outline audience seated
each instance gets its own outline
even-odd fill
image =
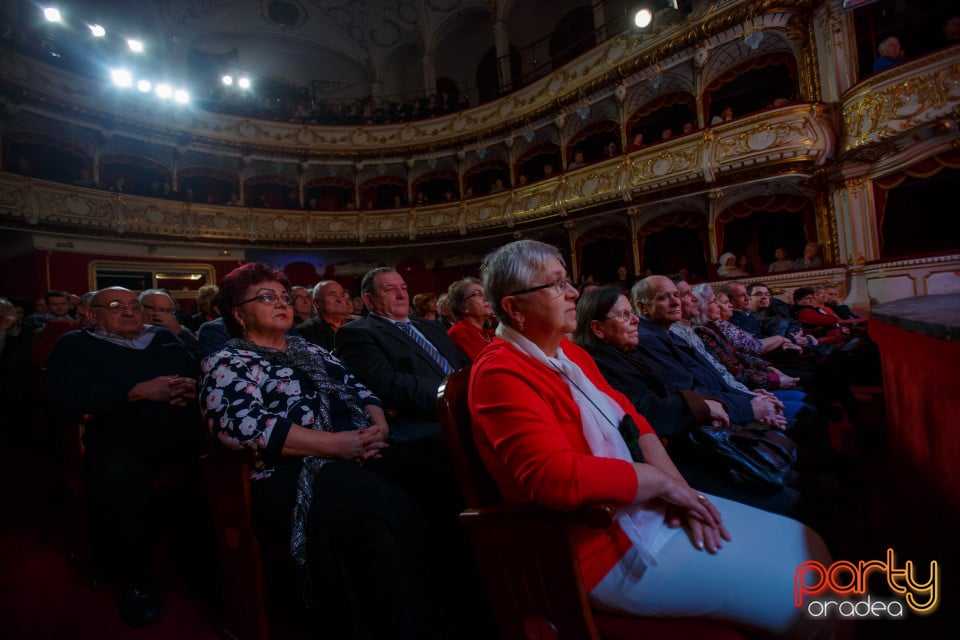
[[[313,289],[312,297],[317,313],[313,318],[296,326],[297,333],[309,342],[319,346],[329,352],[333,352],[335,345],[335,335],[338,329],[351,319],[352,308],[347,293],[339,283],[333,280],[318,282]]]
[[[148,289],[140,292],[139,299],[143,309],[144,323],[164,327],[176,336],[180,341],[191,353],[198,354],[200,350],[198,340],[190,330],[180,324],[174,313],[174,298],[164,289]]]
[[[293,299],[293,304],[292,308],[293,314],[293,326],[295,327],[311,319],[314,314],[314,308],[312,300],[311,290],[304,286],[295,285],[291,287],[290,294]]]
[[[791,270],[795,268],[795,260],[789,258],[786,249],[779,247],[775,251],[775,261],[770,264],[768,268],[768,273],[777,273]]]
[[[131,626],[143,626],[162,614],[152,559],[151,481],[160,464],[180,463],[189,484],[179,507],[180,529],[189,541],[186,562],[206,567],[209,550],[204,546],[211,532],[200,529],[205,502],[199,479],[198,461],[202,443],[196,397],[197,363],[180,341],[165,328],[144,324],[141,305],[135,293],[117,286],[97,291],[91,303],[94,330],[68,332],[56,342],[48,364],[48,394],[51,408],[62,418],[77,420],[83,414],[93,414],[94,420],[86,429],[85,490],[95,554],[102,568],[115,577],[120,588],[120,614]]]
[[[828,637],[832,629],[808,618],[792,603],[793,573],[800,562],[814,558],[829,563],[829,554],[819,536],[798,522],[720,498],[709,497],[691,488],[668,457],[655,432],[624,396],[607,383],[588,354],[564,337],[576,328],[576,289],[570,284],[559,251],[545,244],[525,239],[505,245],[485,258],[482,269],[483,285],[500,321],[497,340],[481,353],[473,367],[468,395],[479,453],[507,503],[537,504],[548,509],[571,510],[603,500],[618,506],[617,527],[600,533],[575,526],[571,533],[577,546],[578,564],[593,607],[646,616],[705,617],[779,637]]]
[[[482,284],[475,278],[469,277],[452,283],[449,287],[447,301],[458,321],[448,329],[448,334],[456,347],[468,359],[475,360],[477,356],[493,339],[494,331],[488,327],[494,316],[489,302],[485,296]]]
[[[200,403],[208,427],[222,444],[235,449],[249,448],[263,453],[263,464],[250,475],[255,524],[265,538],[287,537],[294,562],[304,571],[305,599],[316,607],[317,621],[335,637],[422,637],[426,628],[416,580],[416,535],[410,506],[402,493],[364,466],[385,450],[389,427],[378,399],[360,383],[329,353],[288,332],[294,319],[288,279],[276,269],[260,263],[248,263],[230,272],[219,284],[223,319],[233,340],[204,361]],[[233,384],[237,379],[247,380],[246,386]],[[376,615],[370,615],[370,603],[375,603]]]
[[[815,242],[808,242],[805,246],[804,255],[796,260],[794,264],[794,269],[803,269],[823,266],[823,260],[820,254],[820,245]]]
[[[795,515],[800,493],[789,486],[775,491],[735,485],[726,479],[726,475],[691,449],[687,437],[688,433],[700,425],[730,426],[730,418],[722,403],[716,399],[690,390],[669,390],[661,381],[664,377],[659,369],[648,368],[634,356],[638,340],[637,333],[638,318],[632,309],[629,299],[616,287],[602,287],[583,294],[577,302],[577,325],[573,341],[590,353],[602,374],[612,387],[628,398],[666,444],[667,451],[685,479],[698,489],[766,510],[787,515]]]
[[[748,275],[745,271],[738,266],[737,255],[731,252],[726,252],[720,256],[718,261],[717,276],[724,278],[742,277]]]
[[[889,36],[880,42],[878,46],[878,56],[875,58],[873,66],[873,73],[877,73],[883,71],[904,61],[905,57],[905,53],[901,47],[899,39],[894,36]]]
[[[187,327],[192,331],[197,331],[202,324],[216,318],[220,315],[217,303],[218,286],[214,284],[202,285],[198,290],[195,305],[195,313],[191,317]]]
[[[414,312],[416,317],[422,320],[436,320],[438,315],[438,295],[434,292],[424,292],[414,296],[412,303]]]

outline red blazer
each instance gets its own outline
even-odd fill
[[[475,360],[481,351],[490,344],[495,334],[492,330],[477,327],[464,320],[460,320],[449,328],[447,332],[454,344],[461,353],[472,361]]]
[[[480,455],[508,504],[537,504],[555,510],[572,510],[591,503],[608,501],[623,507],[633,502],[638,486],[631,462],[593,456],[583,435],[580,412],[565,380],[557,372],[532,359],[500,339],[494,339],[473,364],[469,390],[469,404],[475,429],[474,434]],[[632,545],[617,525],[603,532],[576,527],[573,534],[585,588],[591,589],[603,578]],[[612,397],[635,420],[641,434],[654,433],[647,421],[639,415],[626,397],[613,389],[601,375],[592,358],[577,345],[564,339],[560,348],[600,390]]]

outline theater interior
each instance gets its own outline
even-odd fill
[[[855,430],[832,423],[830,437],[848,465],[842,483],[821,487],[834,526],[828,543],[836,561],[910,560],[922,575],[937,562],[941,603],[933,613],[902,620],[849,620],[841,630],[844,638],[941,638],[954,620],[960,565],[955,539],[960,527],[960,442],[952,419],[960,409],[960,226],[955,192],[960,170],[960,12],[952,2],[905,3],[898,0],[261,0],[251,2],[179,0],[38,2],[13,0],[0,10],[0,295],[32,314],[34,301],[53,289],[78,295],[110,286],[168,290],[181,311],[195,314],[198,291],[246,262],[275,265],[296,286],[334,279],[356,297],[364,274],[380,265],[396,269],[413,294],[445,291],[453,281],[478,274],[485,254],[515,239],[536,239],[558,247],[573,283],[615,283],[623,266],[631,283],[647,275],[686,272],[691,283],[723,284],[721,256],[735,254],[745,284],[761,281],[785,301],[800,287],[835,286],[879,348],[881,371],[852,389],[865,412]],[[16,371],[3,362],[4,397],[2,494],[8,501],[0,531],[0,636],[11,638],[316,638],[277,602],[252,625],[231,627],[217,573],[200,589],[167,561],[176,553],[166,542],[174,525],[158,507],[157,534],[165,612],[153,625],[133,630],[118,618],[113,594],[84,560],[76,428],[49,419],[42,370]],[[874,71],[878,48],[894,35],[903,49],[893,66]],[[573,637],[528,628],[526,638]],[[661,637],[697,637],[667,625]],[[648,25],[634,21],[641,4],[651,11]],[[820,251],[815,262],[802,262],[811,243]]]

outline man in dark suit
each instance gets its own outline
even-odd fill
[[[391,437],[398,442],[438,436],[439,432],[436,410],[436,395],[441,382],[447,374],[468,364],[468,360],[460,354],[448,336],[437,323],[409,318],[410,299],[403,277],[394,270],[386,267],[372,270],[365,275],[361,284],[361,295],[370,313],[367,317],[344,325],[336,334],[336,354],[356,377],[380,398],[390,417]]]
[[[370,314],[345,324],[336,333],[336,354],[355,376],[380,398],[389,420],[391,446],[383,451],[383,458],[372,462],[371,469],[404,489],[417,508],[419,529],[424,537],[422,549],[429,549],[422,568],[432,589],[442,632],[454,638],[463,635],[462,619],[477,620],[477,638],[489,637],[491,620],[482,591],[482,584],[457,516],[465,505],[441,435],[436,410],[437,391],[446,375],[468,364],[438,322],[409,318],[410,298],[403,277],[393,269],[384,267],[370,270],[361,281],[361,295]]]

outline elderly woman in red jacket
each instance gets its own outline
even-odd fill
[[[727,500],[704,495],[688,485],[669,458],[654,431],[628,400],[607,383],[588,354],[564,337],[575,330],[577,290],[570,282],[561,256],[553,246],[521,239],[486,256],[481,270],[484,289],[499,320],[496,339],[477,357],[471,374],[469,400],[478,449],[506,501],[569,511],[600,500],[617,504],[616,526],[600,531],[576,529],[572,532],[583,582],[595,607],[646,616],[708,618],[778,637],[830,637],[831,625],[809,619],[793,602],[794,572],[803,561],[815,560],[829,564],[829,555],[819,535],[798,522]]]

